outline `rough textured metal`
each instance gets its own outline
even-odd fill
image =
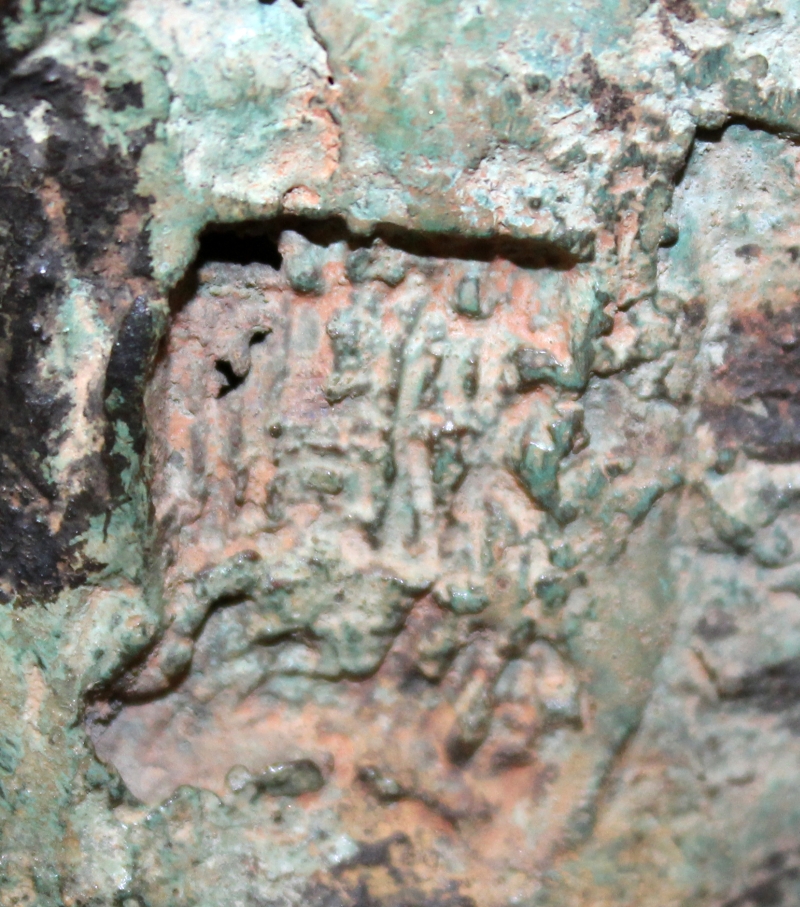
[[[0,681],[0,905],[310,905],[314,907],[500,907],[504,905],[757,907],[800,904],[800,147],[800,7],[792,0],[584,0],[570,4],[432,0],[214,0],[19,0],[5,8],[0,45]]]

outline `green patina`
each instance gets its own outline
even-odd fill
[[[257,645],[286,645],[286,669],[269,680],[277,701],[330,700],[334,683],[374,673],[417,599],[429,592],[446,616],[420,649],[418,670],[429,679],[443,676],[469,632],[502,632],[513,662],[532,636],[569,654],[596,708],[589,802],[569,819],[570,856],[524,893],[529,904],[711,904],[733,895],[730,878],[762,880],[765,847],[784,853],[786,903],[791,903],[798,816],[793,720],[800,627],[793,618],[794,460],[762,439],[775,401],[793,399],[773,375],[747,373],[748,349],[726,370],[743,330],[729,330],[729,306],[747,292],[779,313],[798,286],[792,269],[800,243],[794,138],[800,130],[798,91],[767,54],[772,32],[798,42],[793,5],[694,3],[347,2],[43,2],[22,1],[1,26],[16,66],[51,57],[83,80],[83,119],[134,169],[146,214],[155,345],[171,330],[165,301],[195,256],[203,227],[291,215],[348,223],[350,300],[325,326],[336,364],[324,393],[331,408],[371,399],[370,361],[382,342],[376,286],[402,289],[419,261],[403,249],[431,239],[482,241],[476,261],[512,251],[494,243],[516,236],[539,257],[521,267],[542,271],[537,330],[564,321],[564,352],[522,345],[507,356],[508,381],[538,400],[502,464],[543,520],[526,535],[501,511],[487,515],[480,583],[413,575],[361,576],[341,565],[334,538],[311,539],[306,552],[266,566],[239,554],[196,578],[196,599],[175,617],[166,614],[148,484],[152,463],[119,411],[127,402],[117,389],[101,401],[105,368],[127,299],[65,257],[65,290],[41,364],[41,380],[57,386],[67,416],[47,438],[46,483],[78,491],[92,483],[93,457],[113,457],[121,494],[76,533],[72,547],[86,558],[86,579],[45,602],[14,597],[0,606],[0,818],[0,899],[16,905],[308,903],[308,879],[355,860],[360,851],[333,810],[308,817],[300,805],[281,800],[286,846],[246,845],[273,799],[315,793],[326,781],[316,764],[281,763],[247,779],[250,795],[229,801],[185,786],[156,807],[137,803],[113,768],[98,763],[82,723],[87,702],[114,689],[172,628],[181,639],[164,644],[163,671],[169,682],[191,670],[192,641],[207,633],[223,655],[235,648],[234,611],[244,598],[275,625],[261,627]],[[391,457],[352,447],[344,469],[288,458],[287,476],[323,509],[369,496],[385,508]],[[474,405],[482,383],[472,353],[418,314],[404,311],[403,381],[414,381],[415,356],[458,361],[448,392]],[[453,500],[467,472],[469,429],[425,437],[431,454],[434,508]],[[646,753],[673,765],[664,796],[628,795],[616,754],[634,735]],[[284,257],[288,285],[313,305],[337,250],[309,241]],[[486,330],[508,302],[485,296],[480,278],[466,275],[449,304],[476,330]],[[489,733],[494,693],[483,690],[464,709],[453,760],[468,760]],[[507,566],[515,603],[502,621],[492,611],[505,552],[540,544],[550,564]],[[591,746],[570,737],[576,706],[566,700],[551,707],[552,751]],[[750,383],[730,393],[735,419],[721,425],[707,384],[733,382],[737,368]],[[740,326],[762,312],[767,346],[792,325],[743,302]],[[421,508],[404,500],[392,515],[412,536]],[[322,655],[311,665],[287,645],[310,634]],[[266,506],[273,531],[286,519],[280,484]],[[790,375],[793,336],[786,333],[775,371]],[[323,328],[311,319],[296,343],[313,351]],[[683,706],[686,688],[708,713],[707,726]],[[721,128],[730,118],[746,120],[717,135],[693,138],[696,127]],[[402,232],[382,246],[363,237],[389,226]],[[245,856],[264,868],[255,883],[238,869]],[[274,432],[305,451],[288,418]],[[703,687],[684,666],[694,657],[707,673]],[[711,734],[734,741],[712,759]],[[790,605],[770,610],[770,596],[785,596]],[[79,395],[92,355],[98,366]],[[735,435],[743,423],[756,441]]]

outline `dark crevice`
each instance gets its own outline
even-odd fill
[[[317,649],[321,638],[310,628],[302,627],[298,629],[289,629],[271,636],[257,639],[256,643],[263,648],[271,648],[291,642],[300,643],[310,649]]]
[[[356,867],[370,867],[383,866],[390,870],[393,868],[392,849],[397,846],[410,847],[410,840],[404,832],[397,832],[390,836],[377,841],[367,842],[360,842],[356,854],[336,867],[333,874],[338,875],[349,869]]]
[[[125,707],[133,705],[144,705],[166,699],[182,686],[191,672],[191,661],[167,678],[167,682],[157,688],[143,692],[135,690],[135,685],[142,671],[147,669],[165,638],[164,632],[159,632],[134,658],[124,663],[118,664],[112,676],[89,690],[85,696],[85,718],[88,724],[110,724]],[[205,617],[200,630],[194,634],[193,638],[198,637],[207,622],[211,612]],[[105,717],[96,717],[105,713]]]
[[[244,265],[257,263],[268,265],[277,271],[281,268],[282,260],[275,241],[269,234],[263,231],[252,231],[245,228],[240,230],[211,227],[201,234],[196,266],[200,267],[209,262],[231,263]]]
[[[800,136],[775,127],[765,121],[739,116],[730,116],[721,126],[713,128],[697,126],[693,137],[684,159],[674,177],[674,186],[679,186],[685,177],[689,164],[695,154],[697,143],[716,144],[720,142],[729,128],[739,125],[744,126],[751,131],[762,132],[785,140],[795,144],[800,143]]]
[[[698,133],[704,130],[697,129],[691,141],[683,159],[672,177],[673,188],[677,188],[682,184],[686,176],[690,161],[692,160],[696,150],[696,144],[698,140],[702,141],[704,139],[698,138]],[[666,210],[670,210],[671,206]]]
[[[457,233],[416,230],[389,224],[378,225],[370,234],[356,234],[349,230],[343,218],[337,216],[316,220],[290,215],[286,215],[266,221],[248,221],[235,225],[209,224],[200,236],[200,247],[193,269],[211,262],[242,264],[263,263],[278,271],[283,263],[277,245],[283,231],[290,230],[301,234],[316,245],[325,246],[344,241],[352,251],[372,246],[379,239],[388,246],[416,256],[488,262],[502,257],[523,268],[569,270],[582,261],[591,259],[593,253],[580,256],[570,252],[549,241],[539,239],[502,236],[466,237]]]
[[[374,236],[381,239],[388,245],[417,256],[489,262],[497,258],[503,258],[522,268],[539,269],[569,270],[590,256],[582,257],[571,253],[550,242],[534,239],[507,237],[470,238],[456,234],[415,231],[388,225],[376,228]]]
[[[698,141],[715,144],[721,141],[725,133],[730,127],[739,125],[744,126],[751,131],[762,132],[797,144],[800,140],[800,136],[795,133],[774,126],[765,120],[751,118],[737,115],[728,117],[722,126],[715,128],[707,128],[698,126],[695,132],[694,141]]]
[[[751,705],[765,713],[772,714],[784,712],[800,705],[800,658],[791,658],[751,673],[742,678],[733,690],[722,692],[721,696],[724,700],[735,701]]]
[[[247,373],[240,376],[236,374],[230,362],[226,360],[217,360],[215,363],[216,370],[221,373],[228,383],[221,387],[217,395],[218,399],[224,397],[228,394],[242,385],[245,380]]]
[[[236,373],[232,365],[229,361],[220,359],[215,362],[215,368],[225,379],[228,383],[221,387],[217,395],[218,399],[224,397],[228,394],[242,385],[247,377],[249,370],[240,375]],[[263,330],[257,330],[250,336],[249,343],[250,347],[264,342],[269,334],[269,331]]]

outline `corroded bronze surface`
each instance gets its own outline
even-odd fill
[[[380,242],[352,249],[345,240],[317,244],[285,230],[278,245],[283,265],[206,264],[196,292],[175,317],[147,396],[153,447],[153,507],[169,630],[143,664],[121,682],[124,697],[151,697],[176,685],[176,692],[125,709],[107,731],[94,732],[99,754],[117,765],[133,793],[154,804],[185,783],[227,794],[225,775],[238,764],[257,774],[274,765],[309,758],[326,778],[323,791],[305,798],[310,821],[333,810],[354,841],[404,841],[406,869],[430,890],[459,880],[465,860],[502,897],[530,890],[529,876],[578,836],[594,808],[613,756],[637,721],[674,616],[659,582],[667,581],[666,539],[674,507],[661,507],[626,552],[628,537],[665,493],[681,483],[673,458],[682,433],[677,408],[648,432],[636,432],[636,406],[620,386],[587,389],[594,344],[604,325],[603,302],[588,267],[537,267],[486,254],[486,261],[408,253]],[[610,406],[629,435],[591,442]],[[603,597],[598,577],[613,563],[627,577]],[[589,618],[597,631],[577,639],[574,627]],[[670,321],[653,313],[655,343]],[[635,624],[638,637],[621,646],[620,633]]]
[[[800,417],[798,408],[800,281],[800,25],[793,0],[581,0],[573,3],[431,0],[54,0],[5,4],[0,34],[0,905],[58,907],[792,907],[800,902]]]

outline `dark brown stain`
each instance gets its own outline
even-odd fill
[[[0,265],[0,290],[5,314],[0,327],[0,452],[0,599],[23,603],[51,598],[66,586],[80,585],[98,565],[86,561],[74,539],[87,529],[91,518],[108,509],[108,472],[101,456],[91,456],[81,464],[91,479],[87,486],[72,493],[56,487],[49,478],[45,461],[54,452],[70,403],[59,379],[42,379],[39,363],[49,347],[56,313],[64,298],[69,275],[78,275],[91,282],[100,299],[112,299],[119,289],[119,278],[111,285],[96,264],[110,249],[122,259],[124,273],[150,274],[150,261],[140,232],[118,243],[117,229],[123,215],[145,221],[149,201],[136,195],[136,160],[148,137],[134,137],[132,153],[126,157],[103,142],[101,130],[85,120],[83,83],[72,71],[51,60],[40,58],[0,77],[0,100],[9,114],[0,119],[0,145],[6,153],[0,180],[0,233],[5,251]],[[24,120],[41,101],[48,102],[47,122],[50,137],[39,146],[30,139]],[[55,222],[45,202],[55,196],[63,203],[63,221]],[[102,399],[92,399],[87,406],[90,418],[104,419]],[[58,530],[52,529],[52,513],[62,513]]]
[[[800,301],[791,307],[775,312],[769,304],[762,305],[757,312],[736,318],[731,322],[727,359],[715,374],[711,389],[714,396],[703,407],[704,416],[713,429],[721,446],[740,448],[751,457],[767,462],[791,462],[800,458]]]
[[[749,243],[741,246],[736,249],[734,254],[738,257],[744,259],[747,263],[759,257],[761,253],[761,247],[753,243]]]
[[[112,349],[107,368],[103,394],[108,418],[103,457],[107,466],[112,497],[118,500],[124,493],[120,477],[127,464],[126,457],[114,452],[116,432],[114,423],[119,419],[127,425],[134,452],[141,458],[145,449],[144,396],[146,379],[156,349],[157,337],[153,316],[145,298],[139,295],[132,303],[124,318]]]
[[[308,886],[304,894],[303,903],[311,907],[413,907],[469,907],[476,907],[476,902],[471,898],[462,894],[453,886],[448,890],[428,894],[420,891],[406,890],[401,894],[385,896],[373,896],[367,878],[362,878],[353,886],[335,888],[324,883],[314,883]]]
[[[796,884],[800,876],[800,865],[798,865],[799,852],[777,852],[770,855],[754,874],[756,878],[739,894],[725,901],[721,907],[789,907],[795,903]]]
[[[121,111],[128,107],[132,107],[140,109],[144,108],[144,103],[143,92],[141,83],[130,81],[119,86],[111,87],[106,89],[106,94],[108,101],[108,105],[111,110],[117,112]]]
[[[687,46],[680,38],[675,31],[670,17],[663,4],[659,9],[657,15],[660,31],[670,43],[675,52],[689,53]]]
[[[697,13],[689,0],[661,0],[662,5],[666,11],[673,15],[682,22],[689,23],[693,22],[697,17]]]
[[[631,109],[634,103],[632,98],[624,93],[618,84],[601,77],[595,61],[589,54],[585,54],[581,60],[581,68],[584,75],[589,81],[589,95],[601,126],[607,129],[618,127],[626,128],[634,119]]]
[[[708,642],[712,642],[725,639],[736,633],[738,628],[734,618],[729,614],[718,609],[712,609],[709,613],[703,616],[697,624],[695,630],[699,636]]]
[[[684,308],[684,315],[686,323],[690,327],[696,327],[705,326],[707,318],[707,307],[704,300],[697,298],[687,303]]]

